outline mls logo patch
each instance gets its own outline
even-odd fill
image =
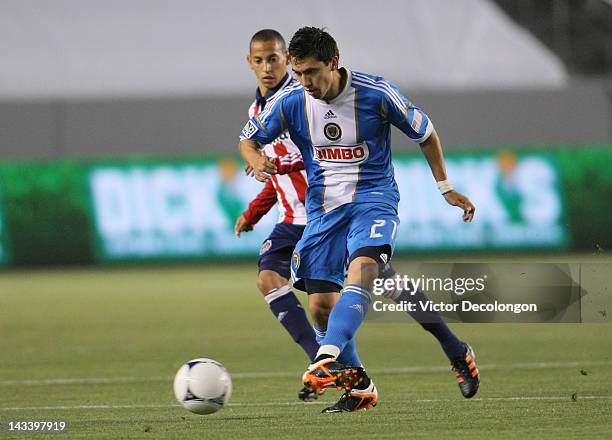
[[[259,255],[262,255],[270,249],[272,245],[272,241],[268,239],[262,245],[260,249]]]
[[[335,123],[331,122],[332,123],[327,123],[324,127],[324,134],[326,138],[332,141],[337,141],[342,135],[342,131],[339,125]]]
[[[249,139],[258,131],[258,127],[250,120],[249,120],[242,130],[242,134],[245,138]]]

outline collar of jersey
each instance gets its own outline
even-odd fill
[[[352,77],[352,73],[348,68],[344,67],[342,68],[347,72],[347,77],[345,85],[343,89],[340,93],[338,93],[340,94],[330,101],[324,101],[329,104],[333,104],[338,102],[346,96],[351,88]]]

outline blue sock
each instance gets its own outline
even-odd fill
[[[358,355],[356,347],[356,343],[353,337],[346,345],[344,349],[337,358],[338,362],[348,366],[354,366],[359,367],[363,365]],[[313,326],[316,336],[316,340],[320,345],[326,335],[326,329],[321,328],[315,325]]]
[[[272,312],[277,318],[294,340],[295,342],[299,344],[306,353],[311,361],[315,359],[319,346],[314,331],[310,324],[301,303],[287,285],[270,292],[265,298],[269,305]]]
[[[347,366],[356,367],[361,367],[362,363],[357,352],[355,337],[349,340],[340,354],[337,359],[337,361]]]
[[[330,345],[337,347],[341,354],[349,342],[353,339],[367,312],[371,301],[370,293],[367,289],[360,285],[354,284],[349,284],[343,289],[341,297],[332,310],[329,319],[326,335],[321,343],[321,346]]]

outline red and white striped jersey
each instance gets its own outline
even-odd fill
[[[253,220],[259,220],[273,205],[271,195],[270,181],[276,193],[276,199],[279,211],[279,223],[305,225],[307,220],[305,201],[307,186],[307,178],[304,170],[282,174],[272,175],[262,192],[252,201],[244,215],[249,223],[254,224]],[[288,132],[286,131],[271,143],[262,147],[263,153],[270,158],[285,157],[281,160],[301,160],[301,154],[298,148],[290,138]],[[256,99],[249,109],[249,119],[258,114],[260,110]],[[295,80],[288,76],[288,78],[275,94],[281,91]],[[273,95],[267,99],[272,99]]]

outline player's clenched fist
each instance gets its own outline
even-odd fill
[[[453,190],[448,192],[444,194],[444,197],[449,204],[460,208],[464,210],[463,219],[466,222],[472,222],[475,212],[475,207],[471,201],[467,197],[462,194],[458,192]]]

